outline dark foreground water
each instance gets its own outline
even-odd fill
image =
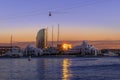
[[[32,58],[31,62],[30,60],[29,62],[27,58],[24,58],[14,59],[8,58],[0,59],[0,80],[120,80],[120,57],[109,57],[97,58],[93,57],[89,58],[85,57],[83,58],[79,57],[71,58],[57,58],[53,57],[55,58]]]

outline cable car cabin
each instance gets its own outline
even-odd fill
[[[49,12],[49,16],[52,16],[51,12]]]

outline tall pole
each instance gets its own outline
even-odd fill
[[[48,47],[48,28],[47,26],[46,33],[46,47]]]
[[[53,46],[53,25],[52,27],[52,48]]]
[[[58,25],[58,34],[57,39],[57,43],[59,43],[59,23]]]
[[[13,47],[12,42],[12,34],[11,36],[11,41],[10,39],[11,48],[11,52],[12,50],[12,45]]]

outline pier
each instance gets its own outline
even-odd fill
[[[20,47],[16,46],[12,46],[12,47],[10,46],[0,46],[0,56],[5,55],[6,52],[11,50],[13,48],[11,47],[17,48],[15,49],[20,49]]]
[[[120,55],[120,49],[102,49],[101,52],[103,53],[108,52],[112,52]]]

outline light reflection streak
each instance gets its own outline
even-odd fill
[[[63,73],[62,79],[65,80],[69,80],[69,78],[73,75],[69,72],[72,72],[69,70],[70,64],[71,66],[71,61],[68,59],[64,59],[62,64],[63,68],[62,72],[63,70],[62,74]]]

